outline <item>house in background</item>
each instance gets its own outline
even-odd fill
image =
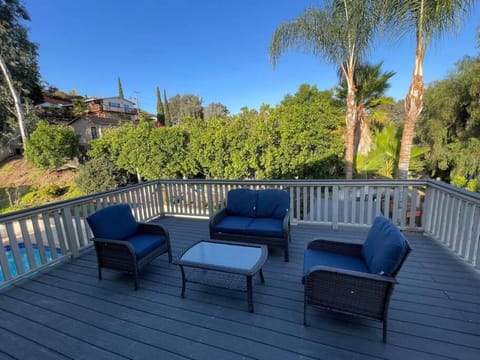
[[[70,121],[73,117],[73,103],[71,100],[55,96],[44,95],[44,101],[41,103],[35,106],[37,115],[41,118],[44,118],[51,122],[55,123],[65,121]]]
[[[123,121],[115,119],[107,118],[100,118],[96,116],[92,115],[80,117],[74,119],[68,124],[74,129],[76,134],[80,135],[79,143],[81,152],[83,152],[87,150],[88,143],[92,140],[102,136],[104,131],[108,128],[113,127],[120,125]]]
[[[135,108],[135,103],[125,99],[121,97],[113,97],[101,98],[93,97],[91,98],[85,99],[85,104],[86,103],[88,107],[89,113],[99,118],[104,118],[120,120],[127,121],[134,121],[138,119],[137,112]]]

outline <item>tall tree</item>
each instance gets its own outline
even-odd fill
[[[172,124],[177,125],[181,123],[183,119],[187,117],[201,119],[203,119],[203,114],[202,99],[195,95],[190,94],[186,94],[182,95],[177,94],[169,99],[169,106],[171,117]]]
[[[270,44],[270,56],[275,67],[280,55],[288,49],[301,49],[323,57],[327,61],[338,66],[347,84],[346,119],[346,129],[345,174],[347,179],[351,179],[353,172],[354,148],[354,136],[357,119],[356,94],[356,88],[354,80],[354,73],[357,63],[370,48],[375,35],[376,28],[379,23],[377,7],[379,2],[371,0],[328,0],[326,4],[322,9],[312,8],[306,10],[295,20],[283,23],[276,29]]]
[[[167,99],[166,91],[164,88],[164,101],[165,119],[165,126],[168,127],[172,126],[172,122],[171,117],[168,100]]]
[[[35,102],[39,102],[43,97],[41,92],[38,69],[36,61],[37,51],[37,46],[28,39],[28,32],[24,22],[31,20],[26,10],[19,0],[0,0],[0,66],[1,70],[0,83],[0,91],[2,94],[2,100],[0,103],[0,123],[6,124],[5,118],[10,114],[14,115],[17,119],[19,131],[21,136],[24,148],[28,134],[26,128],[22,100],[28,98]]]
[[[387,11],[385,18],[388,25],[393,24],[390,28],[397,34],[406,34],[405,30],[414,32],[415,40],[415,59],[412,78],[405,100],[405,120],[401,143],[398,167],[398,178],[407,179],[409,164],[417,120],[422,112],[424,90],[423,67],[424,59],[427,47],[433,39],[437,39],[447,32],[458,28],[460,24],[472,10],[475,0],[393,0],[385,2]]]
[[[355,130],[355,154],[359,153],[365,156],[369,153],[372,147],[372,138],[371,127],[372,123],[383,124],[387,121],[387,114],[384,110],[385,106],[395,104],[394,98],[384,96],[386,90],[390,87],[389,80],[396,73],[392,72],[381,72],[382,62],[376,65],[372,65],[368,63],[358,64],[354,74],[355,83],[357,88],[357,126]],[[340,99],[345,100],[347,92],[347,83],[342,79],[340,85],[337,89],[337,95]]]
[[[157,108],[157,121],[163,126],[165,126],[165,116],[164,107],[162,102],[161,95],[159,87],[156,88]]]
[[[208,121],[209,119],[214,118],[227,118],[229,114],[229,110],[228,109],[224,104],[220,103],[216,103],[212,102],[206,107],[205,108],[203,112],[204,114],[204,120]]]
[[[120,98],[124,98],[124,96],[121,80],[119,76],[117,80],[118,82],[118,95]]]

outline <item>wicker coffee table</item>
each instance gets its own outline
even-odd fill
[[[268,256],[268,248],[264,245],[248,244],[233,242],[210,240],[200,240],[184,251],[180,258],[173,263],[179,264],[182,274],[182,287],[181,298],[185,297],[186,282],[189,282],[232,289],[246,291],[248,300],[248,310],[253,313],[253,296],[252,279],[258,272],[261,282],[264,283],[262,268]]]

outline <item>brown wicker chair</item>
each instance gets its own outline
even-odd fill
[[[386,342],[388,309],[390,300],[396,281],[395,277],[412,249],[409,244],[393,223],[382,217],[378,217],[375,221],[364,244],[360,244],[323,240],[314,240],[308,243],[304,256],[304,271],[302,280],[304,284],[304,324],[307,324],[306,319],[307,305],[323,309],[374,319],[383,322],[383,342]]]
[[[98,268],[98,276],[101,281],[102,277],[102,268],[123,271],[134,275],[134,289],[138,290],[138,280],[139,272],[158,256],[167,253],[170,264],[172,261],[170,238],[167,229],[157,224],[139,223],[134,219],[129,205],[123,204],[121,205],[114,205],[100,210],[89,216],[87,220],[94,235],[92,239],[94,243],[97,256]]]

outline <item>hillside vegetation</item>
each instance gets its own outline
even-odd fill
[[[73,198],[81,195],[75,184],[74,180],[77,175],[77,171],[71,169],[59,171],[52,171],[44,170],[34,167],[22,158],[16,158],[0,164],[0,213],[3,213],[37,206],[52,202]]]

